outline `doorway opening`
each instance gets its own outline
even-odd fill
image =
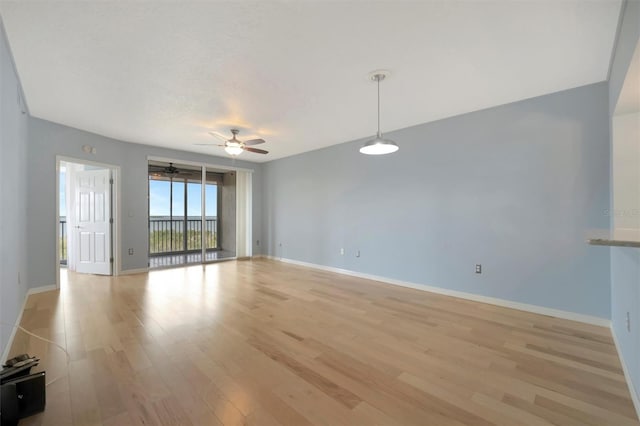
[[[218,170],[202,166],[153,160],[148,162],[149,215],[148,219],[149,243],[149,268],[167,267],[197,263],[203,263],[236,258],[236,230],[235,171]]]
[[[113,275],[117,272],[115,236],[117,192],[115,184],[118,168],[113,166],[73,159],[57,158],[58,195],[56,200],[57,208],[57,269],[63,268],[80,273],[107,275]],[[58,285],[60,275],[58,272]]]

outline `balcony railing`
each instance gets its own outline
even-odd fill
[[[202,221],[199,219],[188,219],[186,220],[177,218],[171,219],[153,217],[149,219],[149,254],[158,254],[181,253],[200,250],[201,248]],[[205,222],[205,244],[207,250],[218,248],[218,218],[207,218]],[[60,265],[67,265],[67,217],[60,217]]]
[[[202,221],[199,219],[188,219],[186,220],[178,218],[170,219],[165,218],[151,217],[149,221],[149,248],[151,254],[183,253],[193,251],[197,251],[201,249],[201,235]],[[205,242],[207,250],[218,248],[218,243],[217,218],[207,218],[205,222]],[[66,217],[61,217],[59,221],[59,229],[60,239],[59,243],[60,259],[60,264],[67,265],[67,224]]]
[[[149,220],[149,251],[151,255],[156,254],[179,253],[201,250],[202,224],[201,219],[167,218],[151,217]],[[218,248],[218,241],[217,218],[207,218],[205,221],[205,249],[214,249]]]

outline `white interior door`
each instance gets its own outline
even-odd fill
[[[109,168],[100,170],[78,171],[75,175],[75,222],[73,231],[76,250],[76,272],[106,275],[111,275],[111,241],[110,210],[111,195],[110,172]]]

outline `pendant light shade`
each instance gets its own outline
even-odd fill
[[[386,78],[389,74],[387,71],[375,71],[369,75],[371,80],[377,82],[378,96],[378,128],[376,136],[372,139],[366,142],[360,149],[360,153],[368,155],[380,155],[389,154],[395,152],[400,148],[398,146],[394,141],[384,138],[380,130],[380,82]]]
[[[397,144],[391,140],[377,136],[373,139],[368,141],[361,147],[359,151],[364,154],[371,155],[380,155],[392,153],[398,150],[399,148]]]

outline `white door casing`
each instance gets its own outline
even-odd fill
[[[77,272],[106,275],[112,275],[111,250],[111,226],[110,222],[111,202],[111,185],[110,180],[111,176],[109,168],[100,170],[80,171],[75,172],[75,222],[73,232],[76,251],[75,262]]]
[[[66,231],[67,241],[67,268],[71,271],[76,271],[75,260],[75,224],[75,174],[79,169],[79,165],[71,163],[64,163],[66,168],[66,186],[65,190],[66,208],[67,232]]]

